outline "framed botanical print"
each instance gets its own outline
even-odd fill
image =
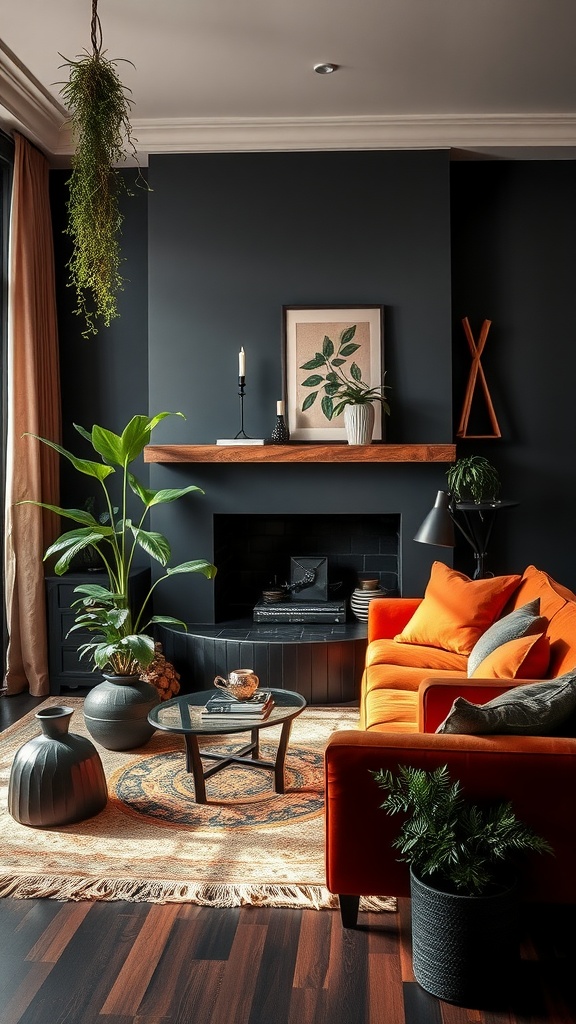
[[[369,388],[380,387],[383,383],[383,305],[360,305],[356,306],[283,306],[283,367],[286,414],[291,439],[302,441],[346,441],[343,412],[337,414],[339,390],[347,382],[353,385],[360,381]],[[380,403],[374,402],[375,422],[373,439],[382,439],[382,411]]]

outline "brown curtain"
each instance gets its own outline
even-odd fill
[[[49,166],[45,157],[21,136],[15,133],[15,165],[10,227],[8,375],[7,388],[8,423],[6,467],[5,550],[5,601],[9,637],[5,691],[9,694],[29,689],[33,695],[47,694],[49,689],[43,555],[47,546],[57,535],[59,526],[57,517],[32,505],[16,503],[27,499],[59,504],[59,457],[53,450],[24,434],[30,432],[56,441],[60,441],[60,389],[52,227],[49,202]]]

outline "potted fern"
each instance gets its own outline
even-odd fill
[[[497,502],[500,489],[500,478],[497,470],[487,459],[481,456],[473,455],[459,458],[447,471],[447,479],[450,492],[455,502],[463,502],[470,501],[476,504],[480,504],[484,502]]]
[[[130,468],[149,442],[152,430],[167,416],[184,414],[163,412],[151,418],[145,415],[134,415],[120,435],[95,424],[90,432],[75,424],[75,428],[101,460],[79,458],[51,440],[37,438],[67,459],[77,471],[99,482],[103,492],[106,512],[97,518],[90,509],[66,509],[32,501],[77,524],[75,528],[64,533],[46,550],[45,559],[56,557],[55,575],[65,574],[78,554],[89,549],[98,553],[108,576],[107,586],[96,582],[75,587],[77,594],[75,624],[69,632],[79,631],[88,638],[79,648],[80,656],[90,658],[106,679],[91,689],[84,702],[84,715],[87,727],[93,738],[109,749],[126,750],[146,742],[155,730],[147,721],[148,712],[159,700],[157,689],[139,678],[151,663],[155,655],[154,639],[150,631],[155,624],[186,626],[181,620],[163,615],[148,616],[149,601],[158,586],[176,574],[199,573],[212,580],[216,572],[214,565],[201,558],[169,567],[171,548],[163,534],[145,529],[146,518],[153,507],[175,501],[191,493],[204,493],[196,485],[154,491],[144,487]],[[130,573],[139,550],[154,559],[163,569],[138,608],[132,608],[129,595]],[[120,499],[118,507],[113,502],[108,480],[120,471]],[[131,491],[143,508],[137,519],[130,518],[127,495]]]
[[[405,814],[399,834],[392,844],[402,853],[399,859],[410,864],[412,911],[413,968],[416,979],[423,988],[439,998],[462,1005],[475,1006],[500,989],[509,976],[518,955],[519,941],[516,918],[516,863],[518,856],[530,852],[552,852],[548,843],[517,819],[509,802],[483,807],[465,800],[459,781],[451,781],[447,765],[432,771],[401,765],[396,775],[388,770],[373,772],[375,781],[387,794],[381,806],[388,814]]]

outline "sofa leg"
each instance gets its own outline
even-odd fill
[[[358,914],[360,897],[353,895],[347,895],[339,894],[340,911],[342,924],[344,928],[355,928],[357,924],[357,918]]]

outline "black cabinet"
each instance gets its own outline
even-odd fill
[[[86,572],[70,572],[62,576],[51,576],[46,578],[46,594],[48,629],[48,651],[50,686],[50,694],[59,694],[62,688],[71,689],[91,687],[102,681],[102,674],[92,670],[92,662],[89,658],[79,659],[78,648],[87,640],[92,638],[90,633],[84,633],[79,630],[67,636],[75,620],[75,610],[71,605],[80,596],[74,592],[77,586],[88,584],[107,586],[108,578],[106,573]],[[130,606],[140,608],[150,588],[150,568],[144,567],[131,571],[129,583]]]

